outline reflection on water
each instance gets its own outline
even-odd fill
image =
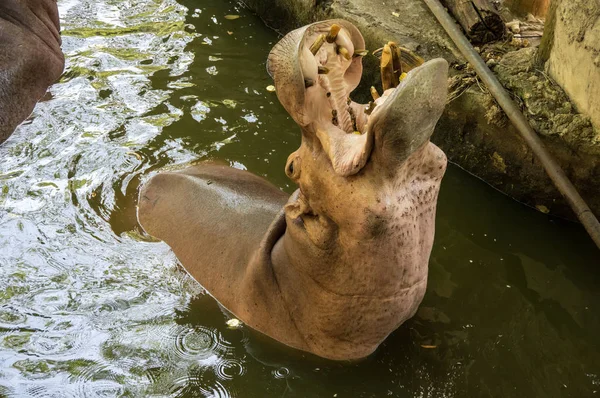
[[[292,189],[283,172],[286,157],[299,145],[298,130],[265,86],[272,84],[265,71],[266,55],[278,37],[233,1],[199,0],[60,0],[67,71],[35,113],[0,149],[0,395],[74,397],[112,396],[317,397],[589,396],[600,389],[599,255],[580,227],[554,220],[511,201],[451,166],[442,187],[428,292],[418,315],[395,332],[372,357],[353,363],[332,363],[287,349],[246,328],[229,329],[225,323],[229,316],[182,271],[167,246],[144,237],[135,221],[136,187],[151,172],[199,159],[218,159],[265,176],[288,192]],[[234,21],[223,18],[229,14],[242,16]]]

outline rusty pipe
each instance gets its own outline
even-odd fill
[[[549,152],[537,134],[532,128],[524,115],[517,107],[501,84],[474,49],[453,20],[438,0],[424,0],[427,5],[454,42],[459,50],[471,65],[492,94],[538,159],[555,186],[567,201],[595,244],[600,248],[600,224],[586,203],[556,161]]]

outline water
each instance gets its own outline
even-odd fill
[[[418,315],[390,336],[372,357],[353,363],[333,363],[287,349],[246,328],[229,329],[225,323],[229,316],[181,269],[167,245],[144,238],[134,218],[137,186],[151,172],[199,159],[219,159],[264,176],[290,193],[293,189],[283,172],[286,157],[300,144],[298,130],[266,87],[272,83],[265,71],[266,55],[278,37],[235,2],[210,0],[59,0],[68,70],[25,124],[0,149],[0,396],[37,397],[151,396],[272,397],[417,397],[507,396],[584,397],[600,390],[600,280],[598,252],[580,227],[544,216],[506,198],[455,167],[450,167],[442,185],[428,291]],[[240,15],[239,20],[224,19],[227,14]]]

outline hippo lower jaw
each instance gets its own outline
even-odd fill
[[[316,137],[327,155],[336,174],[345,177],[354,175],[364,168],[376,144],[379,148],[373,156],[377,158],[386,157],[394,163],[391,167],[397,167],[416,151],[428,142],[438,118],[430,118],[428,110],[439,106],[440,99],[444,95],[432,95],[430,101],[412,102],[415,91],[436,92],[436,85],[445,89],[448,64],[444,59],[438,59],[423,63],[404,73],[396,85],[384,82],[384,91],[381,96],[377,95],[371,103],[365,106],[354,102],[344,95],[347,106],[343,112],[335,108],[340,101],[330,100],[346,90],[344,83],[334,87],[328,77],[332,72],[342,76],[345,72],[345,58],[331,55],[339,51],[332,49],[324,65],[318,64],[318,68],[326,68],[330,71],[325,75],[319,75],[319,79],[307,90],[307,97],[311,101],[328,100],[327,114],[338,115],[339,120],[345,120],[339,116],[345,113],[350,124],[343,129],[343,122],[333,119],[325,118],[317,119],[303,130],[303,135]],[[292,197],[286,206],[287,215],[295,223],[304,227],[312,222],[304,222],[304,219],[318,220],[320,226],[328,223],[312,205],[310,199],[300,188]],[[411,122],[404,117],[408,114],[417,114],[424,111],[424,117],[418,117]],[[393,151],[388,150],[381,142],[386,140],[395,142]],[[394,133],[411,130],[411,135]],[[410,108],[421,105],[417,110]]]

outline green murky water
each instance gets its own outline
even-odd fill
[[[265,176],[288,192],[293,190],[282,171],[286,157],[299,143],[298,130],[266,88],[270,81],[263,64],[276,36],[234,1],[196,0],[59,0],[68,69],[33,115],[0,149],[0,396],[37,397],[181,396],[234,397],[462,397],[467,396],[514,397],[585,397],[600,391],[600,291],[599,254],[580,227],[541,215],[510,200],[452,166],[442,185],[428,292],[417,316],[391,335],[373,356],[357,363],[334,363],[313,358],[283,347],[245,328],[230,331],[225,324],[227,317],[212,298],[180,269],[166,244],[144,240],[137,229],[134,212],[137,186],[149,172],[198,159],[220,159]],[[228,13],[242,16],[234,21],[223,18]]]

